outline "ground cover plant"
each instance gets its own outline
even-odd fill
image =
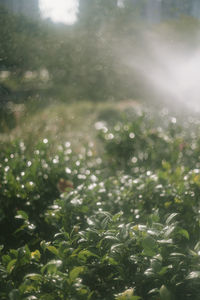
[[[122,117],[119,113],[114,124],[105,113],[101,113],[95,125],[99,142],[74,151],[69,140],[55,145],[55,140],[50,138],[38,138],[38,142],[34,141],[32,148],[20,139],[7,144],[1,153],[0,178],[1,228],[0,299],[81,299],[152,300],[199,299],[200,279],[200,210],[199,203],[200,179],[199,124],[195,117],[182,124],[174,117],[168,115],[162,116],[162,124],[149,113],[131,113],[127,114]],[[96,148],[101,143],[101,152]]]

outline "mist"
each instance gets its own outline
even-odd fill
[[[154,100],[161,105],[166,105],[173,108],[198,112],[200,111],[200,38],[196,32],[190,31],[184,36],[174,28],[173,29],[169,26],[165,26],[165,30],[154,30],[154,28],[149,30],[142,30],[138,33],[139,39],[131,43],[129,40],[124,39],[121,47],[117,52],[118,60],[129,70],[130,74],[129,80],[135,76],[137,79],[137,83],[132,83],[137,85],[139,81],[139,97],[149,99],[153,103]]]

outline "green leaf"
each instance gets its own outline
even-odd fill
[[[47,246],[47,248],[49,251],[57,256],[59,255],[59,251],[53,246]]]
[[[134,295],[134,290],[135,289],[132,288],[128,289],[121,293],[117,295],[115,299],[118,300],[137,300],[141,299],[141,297]]]
[[[81,266],[77,267],[76,267],[72,270],[70,272],[69,276],[72,281],[74,281],[79,275],[80,274],[84,271],[85,268]]]
[[[173,214],[169,214],[171,215],[167,218],[166,223],[168,226],[174,218],[178,215],[180,214],[176,213],[171,213]]]
[[[104,261],[108,262],[109,265],[118,265],[118,262],[113,258],[106,255],[102,260],[103,263]]]
[[[164,236],[168,238],[169,236],[170,238],[170,236],[174,231],[176,228],[174,225],[169,225],[171,226],[167,226],[163,229],[165,230],[164,235]]]
[[[171,239],[163,239],[161,240],[157,240],[158,243],[163,244],[173,244],[173,240]]]
[[[160,292],[160,299],[163,300],[172,300],[172,295],[168,288],[164,285],[162,285],[159,292]]]
[[[43,240],[40,242],[40,245],[43,251],[46,251],[47,248],[50,244],[50,242],[47,242]]]
[[[200,278],[200,271],[193,271],[190,273],[189,274],[186,278],[187,279],[195,279]]]
[[[105,235],[104,240],[108,239],[106,240],[111,240],[119,242],[119,239],[117,237],[109,235],[110,236],[106,236]]]
[[[84,296],[82,295],[87,295],[88,294],[88,290],[83,288],[82,288],[78,290],[79,295]],[[87,297],[87,299],[88,299],[88,298]]]
[[[14,249],[11,249],[10,252],[10,254],[14,255],[17,259],[18,256],[18,250]]]
[[[121,212],[120,212],[116,214],[112,217],[112,221],[114,222],[118,221],[123,214],[122,210]]]
[[[152,268],[155,273],[156,271],[156,273],[160,271],[162,267],[162,264],[160,260],[156,259],[152,259],[151,262],[151,268]]]
[[[156,253],[155,249],[157,245],[155,239],[154,239],[150,236],[145,237],[142,241],[142,245],[144,249],[144,254],[148,256],[154,256]]]
[[[198,252],[199,250],[200,252],[200,241],[198,242],[197,243],[194,248],[194,250]]]
[[[155,276],[155,273],[153,269],[151,268],[147,269],[144,273],[147,277],[151,277]]]
[[[43,275],[46,270],[48,272],[46,273],[52,274],[57,272],[58,266],[59,268],[62,264],[62,261],[60,260],[53,260],[49,261],[45,266],[43,266],[41,270],[41,271]]]
[[[78,254],[78,258],[84,261],[85,261],[90,257],[97,257],[99,256],[95,254],[88,250],[81,250]]]
[[[42,281],[43,278],[42,275],[35,273],[30,273],[32,274],[28,274],[23,278],[28,279],[30,279],[36,281]]]
[[[149,295],[154,294],[158,294],[159,293],[159,289],[157,288],[155,288],[151,290],[148,292]]]
[[[174,252],[170,254],[170,256],[177,257],[185,257],[185,254],[181,253],[178,253]]]
[[[177,232],[180,234],[184,237],[189,240],[189,235],[188,231],[184,229],[181,229]]]
[[[8,273],[11,273],[14,268],[15,265],[17,261],[17,259],[14,259],[12,260],[8,263],[7,268]]]
[[[162,276],[163,275],[170,269],[174,268],[173,267],[172,265],[170,265],[166,266],[162,267],[162,268],[159,272],[158,274]]]
[[[7,255],[3,255],[2,258],[2,262],[6,265],[13,259],[8,255],[6,254]]]
[[[15,218],[20,219],[28,220],[28,216],[26,212],[22,210],[18,210],[20,211],[17,211],[17,216],[16,214]]]
[[[9,294],[9,300],[19,300],[20,298],[19,291],[16,289],[12,290]]]
[[[125,244],[120,243],[118,244],[114,244],[111,248],[111,252],[119,252],[119,250],[123,249],[124,245]]]

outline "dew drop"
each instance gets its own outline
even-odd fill
[[[132,131],[129,135],[129,138],[134,139],[135,135]]]
[[[71,143],[67,141],[65,144],[65,147],[68,148],[71,146]]]
[[[137,161],[137,157],[132,157],[131,161],[132,163],[136,163]]]
[[[66,166],[65,171],[67,174],[71,174],[71,169],[67,167]]]
[[[9,166],[6,166],[4,170],[6,171],[4,172],[8,172],[10,168]]]
[[[54,158],[53,161],[54,164],[57,164],[59,162],[57,158]]]
[[[48,143],[48,139],[46,137],[44,140],[43,138],[43,143],[46,144]]]
[[[177,121],[175,117],[172,117],[171,120],[172,123],[175,124],[176,124]]]
[[[32,164],[32,162],[30,161],[29,162],[28,160],[27,165],[29,168]]]

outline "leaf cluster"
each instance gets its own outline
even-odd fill
[[[200,171],[198,165],[199,148],[198,125],[192,136],[187,136],[186,131],[173,121],[158,129],[147,116],[143,115],[135,118],[132,122],[122,120],[112,128],[102,127],[99,134],[105,145],[105,152],[99,158],[88,148],[84,155],[75,153],[71,150],[69,142],[59,146],[56,153],[52,151],[50,141],[44,140],[32,151],[26,151],[24,144],[15,144],[3,154],[0,172],[2,185],[1,193],[4,228],[15,220],[13,227],[22,236],[20,243],[10,246],[6,239],[2,239],[0,269],[0,299],[77,299],[134,300],[139,299],[152,300],[199,299],[200,277],[200,222],[199,205]],[[5,214],[9,210],[11,215]],[[17,192],[21,197],[16,197]],[[36,199],[36,195],[42,196]]]

